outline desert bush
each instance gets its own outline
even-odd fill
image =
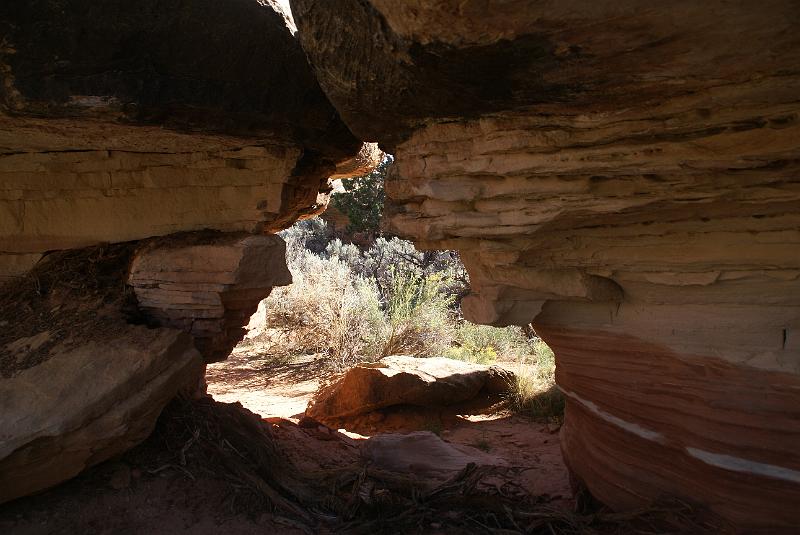
[[[393,273],[391,289],[386,307],[386,313],[388,321],[388,330],[383,343],[382,356],[397,354],[421,357],[442,355],[452,343],[453,329],[453,322],[449,308],[452,298],[441,291],[441,279],[438,275],[422,276],[406,273]]]
[[[497,328],[472,324],[460,318],[459,302],[468,287],[466,273],[456,253],[448,251],[417,251],[410,241],[380,237],[366,250],[332,237],[324,221],[311,218],[281,233],[287,243],[287,260],[295,282],[290,286],[276,289],[265,302],[267,331],[276,332],[272,354],[324,354],[333,367],[342,368],[396,353],[421,357],[442,355],[466,361],[488,364],[498,360],[516,363],[516,379],[509,395],[509,404],[513,410],[541,419],[558,420],[563,412],[564,399],[554,382],[555,361],[552,351],[538,338],[531,339],[518,327]]]
[[[420,251],[415,248],[412,242],[394,237],[390,238],[378,237],[370,247],[363,250],[352,244],[343,243],[338,239],[331,240],[326,249],[326,254],[331,257],[335,257],[349,266],[354,273],[373,280],[383,301],[388,302],[393,289],[395,276],[409,277],[421,280],[437,275],[439,290],[452,297],[451,307],[459,304],[461,299],[468,291],[469,279],[457,253],[453,251]]]
[[[321,257],[306,250],[292,255],[289,265],[294,281],[292,285],[275,289],[266,301],[266,322],[269,327],[281,331],[280,343],[283,352],[293,354],[321,353],[327,355],[333,365],[340,368],[380,355],[381,340],[386,329],[386,323],[374,286],[370,281],[358,276],[354,276],[348,266],[335,259]]]
[[[314,217],[306,220],[296,222],[293,226],[280,232],[279,235],[283,238],[287,245],[287,261],[290,265],[296,256],[302,254],[306,251],[310,251],[318,255],[322,254],[330,242],[333,238],[333,234],[324,220],[318,217]]]
[[[448,348],[445,355],[451,358],[483,364],[492,364],[499,356],[505,360],[519,360],[533,352],[532,342],[528,339],[519,327],[510,327],[500,328],[474,324],[464,320],[458,326],[455,333],[453,347]]]
[[[387,259],[403,254],[417,254],[408,248],[409,241],[380,239],[366,254],[353,245],[333,239],[323,249],[319,245],[327,236],[325,224],[310,220],[281,233],[287,243],[287,261],[293,277],[293,285],[275,289],[265,302],[266,308],[265,320],[269,332],[260,342],[273,341],[272,354],[325,354],[333,366],[341,368],[393,354],[420,356],[441,355],[452,342],[454,326],[451,295],[443,291],[445,277],[438,273],[430,273],[396,260],[392,267]],[[319,252],[308,249],[309,244],[314,244]]]

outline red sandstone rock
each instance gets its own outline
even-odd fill
[[[225,359],[235,345],[245,334],[243,327],[257,308],[260,301],[268,296],[273,286],[281,286],[291,283],[291,276],[285,264],[285,244],[279,237],[210,233],[151,241],[136,253],[130,268],[129,282],[134,288],[140,309],[162,325],[190,332],[207,363]]]
[[[362,364],[347,371],[341,378],[320,390],[309,404],[306,413],[308,417],[322,421],[353,416],[396,405],[412,405],[424,407],[451,405],[475,398],[481,390],[496,393],[503,391],[513,379],[513,374],[500,368],[468,363],[445,358],[419,358],[403,356],[389,356],[374,364]]]
[[[680,2],[655,6],[638,2],[501,2],[350,0],[331,4],[314,0],[292,0],[299,36],[326,93],[354,132],[378,141],[397,158],[386,187],[391,229],[427,248],[458,249],[470,275],[472,294],[463,301],[464,315],[475,321],[498,325],[532,323],[556,353],[558,382],[568,394],[563,453],[574,472],[597,498],[618,510],[648,505],[657,496],[668,495],[703,504],[743,526],[785,530],[800,525],[800,433],[797,428],[800,385],[800,136],[798,9],[788,0],[764,3]]]

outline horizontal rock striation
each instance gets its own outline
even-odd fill
[[[278,236],[252,236],[236,234],[217,234],[176,236],[153,241],[137,251],[133,259],[128,280],[135,293],[140,311],[159,324],[179,329],[190,333],[207,363],[226,359],[235,345],[246,334],[244,327],[262,299],[266,298],[273,287],[291,284],[291,276],[285,264],[285,244]]]
[[[244,334],[243,326],[273,286],[290,284],[292,278],[285,264],[285,245],[280,237],[206,231],[50,254],[25,277],[0,287],[0,373],[0,502],[35,492],[70,478],[88,467],[132,448],[149,435],[161,410],[176,394],[195,395],[202,389],[205,363],[224,359]]]
[[[263,1],[231,0],[222,4],[208,0],[180,6],[151,1],[132,3],[115,0],[98,5],[77,1],[38,0],[15,6],[0,6],[0,225],[0,279],[25,274],[45,252],[206,229],[257,233],[277,231],[324,209],[330,190],[328,176],[364,172],[378,163],[377,147],[364,148],[343,123],[321,90],[285,16]]]
[[[35,0],[22,5],[0,5],[0,282],[0,463],[0,502],[49,487],[135,445],[147,436],[163,406],[179,392],[195,395],[202,386],[204,363],[224,359],[243,333],[242,326],[274,285],[290,283],[283,241],[270,234],[323,210],[331,192],[330,178],[369,172],[383,157],[376,145],[364,145],[345,126],[321,89],[295,36],[291,17],[271,2],[202,0],[186,5],[155,1],[86,3],[79,0]]]
[[[334,10],[312,0],[292,1],[301,40],[328,95],[355,132],[370,136],[395,153],[396,161],[386,185],[391,228],[427,248],[458,249],[470,274],[472,293],[463,303],[464,314],[475,321],[498,325],[532,323],[557,354],[557,381],[567,396],[567,414],[562,433],[564,456],[577,479],[602,501],[616,509],[636,508],[668,495],[701,504],[742,526],[787,529],[800,523],[795,503],[800,503],[800,430],[797,426],[800,386],[800,121],[800,38],[791,30],[800,15],[790,1],[747,4],[677,2],[661,8],[639,2],[455,2],[345,2]],[[389,120],[385,124],[358,114],[386,104]],[[335,31],[352,12],[359,22],[345,32]]]

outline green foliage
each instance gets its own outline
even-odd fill
[[[531,353],[533,349],[530,342],[519,327],[512,327],[500,328],[474,324],[470,322],[464,321],[457,328],[454,347],[449,348],[445,355],[450,358],[483,364],[490,364],[496,361],[499,357],[509,360],[517,360]]]
[[[450,308],[452,298],[441,291],[441,277],[437,275],[422,276],[411,273],[393,272],[392,286],[386,308],[388,323],[388,331],[382,352],[383,356],[398,354],[414,356],[429,356],[440,355],[452,343],[452,323]]]
[[[385,197],[384,184],[386,174],[394,159],[390,155],[386,155],[382,161],[373,171],[366,175],[341,180],[345,192],[333,194],[331,201],[332,205],[346,215],[349,219],[348,232],[372,232],[376,234],[380,232]]]

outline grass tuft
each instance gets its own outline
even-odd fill
[[[562,423],[565,401],[563,395],[555,383],[555,360],[554,353],[545,342],[537,338],[532,345],[532,354],[522,357],[518,362],[515,372],[515,379],[509,394],[509,402],[513,411],[533,417],[538,420],[557,423]]]

